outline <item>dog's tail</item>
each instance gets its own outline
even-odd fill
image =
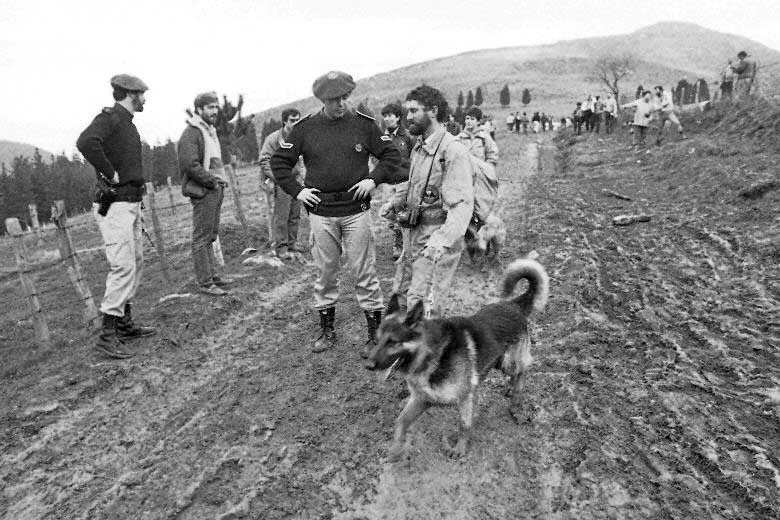
[[[543,266],[535,260],[525,258],[516,260],[506,269],[502,287],[502,298],[509,298],[513,293],[518,282],[522,279],[528,280],[529,287],[524,293],[514,298],[512,301],[528,311],[527,312],[535,311],[539,312],[543,310],[546,304],[549,293],[549,278]]]

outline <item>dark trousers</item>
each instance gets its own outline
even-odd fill
[[[193,225],[192,254],[196,278],[199,285],[209,284],[216,273],[216,261],[213,250],[212,243],[218,238],[221,208],[225,191],[222,185],[218,184],[216,188],[208,190],[203,198],[198,199],[190,198],[193,209]]]
[[[605,124],[605,132],[608,134],[612,133],[614,127],[615,117],[612,113],[608,112],[604,112]]]
[[[600,131],[601,123],[601,113],[598,113],[594,112],[592,116],[591,127],[597,133],[601,132]]]
[[[587,131],[591,131],[592,129],[592,118],[593,114],[592,110],[584,110],[583,113],[583,117],[585,125],[585,130]]]
[[[574,117],[573,119],[574,131],[579,135],[581,134],[582,128],[582,118],[580,117]]]

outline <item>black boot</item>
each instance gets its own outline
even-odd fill
[[[117,335],[116,329],[118,317],[112,315],[102,314],[103,319],[102,328],[99,334],[95,347],[96,351],[106,356],[117,359],[127,359],[135,355],[123,350],[121,342]]]
[[[320,319],[320,325],[321,331],[312,348],[312,352],[319,353],[329,349],[336,345],[336,336],[334,324],[335,318],[335,307],[331,307],[326,309],[322,309],[318,311]]]
[[[368,338],[363,348],[360,353],[360,356],[364,359],[368,358],[371,350],[377,344],[376,335],[377,330],[382,320],[382,310],[376,310],[374,311],[364,311],[366,319]]]
[[[137,325],[133,322],[130,303],[125,303],[124,316],[116,320],[116,331],[119,338],[125,340],[133,339],[153,335],[157,332],[153,327],[142,327]]]

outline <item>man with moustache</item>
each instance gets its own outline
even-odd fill
[[[396,219],[404,228],[404,255],[399,265],[401,272],[400,281],[394,289],[399,294],[402,305],[411,308],[420,300],[429,305],[432,298],[433,306],[428,308],[432,316],[441,316],[453,277],[465,245],[464,236],[473,214],[474,204],[473,174],[468,152],[458,139],[447,132],[444,124],[447,118],[448,105],[441,91],[424,84],[409,93],[406,98],[407,118],[410,133],[418,138],[412,152],[409,180],[400,187],[389,206],[383,207],[383,217]]]
[[[300,120],[271,158],[271,170],[278,186],[304,204],[310,215],[310,223],[314,238],[313,256],[320,273],[314,285],[315,308],[320,318],[320,330],[312,348],[312,352],[321,352],[336,346],[335,307],[339,297],[337,278],[343,249],[356,275],[356,298],[366,317],[368,339],[361,355],[365,355],[375,342],[376,330],[382,318],[383,297],[376,271],[375,245],[370,213],[370,193],[379,183],[403,181],[403,173],[398,177],[401,164],[401,156],[391,137],[383,134],[371,116],[349,110],[348,98],[356,86],[352,77],[344,72],[332,71],[314,80],[313,93],[323,104],[323,110]],[[303,157],[306,172],[305,187],[296,180],[293,171],[299,156]],[[369,174],[369,154],[379,160]]]
[[[224,188],[228,185],[222,158],[221,149],[215,126],[219,110],[219,102],[216,92],[206,92],[197,95],[194,101],[194,113],[187,121],[187,125],[178,143],[178,153],[183,195],[189,197],[193,210],[193,220],[192,255],[196,279],[200,292],[213,296],[221,296],[228,293],[224,288],[231,281],[220,277],[216,274],[216,260],[212,244],[218,238],[221,208],[224,196]]]
[[[124,341],[154,334],[154,328],[137,326],[131,316],[131,302],[139,286],[143,263],[142,232],[142,210],[141,205],[145,180],[143,175],[141,139],[133,121],[134,113],[143,111],[147,85],[137,77],[121,74],[111,78],[110,83],[113,89],[114,106],[104,108],[78,138],[77,149],[96,170],[97,181],[93,211],[105,246],[106,256],[110,267],[100,308],[102,326],[95,348],[100,354],[117,359],[126,359],[134,355],[123,347]]]

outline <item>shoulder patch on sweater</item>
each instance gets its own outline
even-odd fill
[[[357,110],[356,109],[356,114],[365,118],[372,121],[375,121],[375,118],[369,115],[363,113]]]
[[[310,113],[303,117],[292,126],[296,126],[310,118],[312,115],[312,113]],[[291,144],[290,147],[292,146]]]
[[[392,138],[390,136],[386,135],[383,135],[379,138],[383,141],[392,141]]]
[[[111,114],[113,111],[113,107],[105,107],[102,109],[102,113],[109,114]]]
[[[284,140],[280,140],[280,142],[279,143],[281,148],[286,149],[290,149],[294,146],[293,145],[292,143],[285,142]]]

